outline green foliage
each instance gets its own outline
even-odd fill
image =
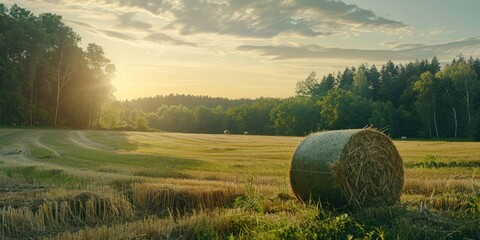
[[[113,129],[121,125],[121,118],[122,108],[113,102],[107,104],[103,107],[103,111],[101,112],[100,119],[99,123],[101,127],[109,129]]]
[[[218,107],[189,104],[196,107],[186,107],[182,105],[163,105],[154,112],[147,112],[147,117],[150,127],[166,131],[183,132],[218,133],[228,130],[233,133],[292,135],[302,136],[320,129],[341,129],[371,126],[381,129],[393,137],[428,137],[443,138],[468,137],[479,138],[478,115],[480,108],[480,89],[477,78],[471,79],[471,72],[480,71],[480,60],[471,59],[467,62],[463,59],[456,60],[441,71],[437,58],[430,60],[419,60],[405,64],[396,65],[389,61],[378,71],[375,65],[371,66],[363,64],[356,68],[347,68],[336,75],[329,74],[320,79],[314,71],[305,79],[297,83],[297,97],[282,99],[256,99],[238,106],[224,107],[228,105],[224,99],[217,99]],[[135,129],[135,122],[130,115],[134,114],[138,115],[141,111],[128,109],[133,105],[143,109],[139,104],[149,99],[142,99],[137,101],[125,102],[124,108],[128,107],[124,112],[121,123]],[[160,100],[172,103],[177,99],[177,103],[192,99],[213,101],[213,99],[189,96],[172,96],[152,98],[147,105]],[[468,92],[469,101],[462,101],[467,97],[466,84],[472,88]],[[459,78],[467,78],[471,80],[460,81]],[[232,104],[240,102],[232,100]]]
[[[395,120],[394,117],[395,109],[391,103],[389,102],[375,102],[372,106],[373,110],[371,116],[368,121],[372,126],[378,129],[385,130],[386,134],[390,133],[395,132],[395,129],[393,129],[393,124]]]
[[[292,219],[290,216],[281,214],[274,219],[269,219],[267,215],[262,215],[257,213],[253,213],[249,216],[239,216],[232,219],[230,224],[232,228],[233,236],[238,235],[238,239],[251,239],[255,238],[260,239],[384,239],[384,232],[381,228],[373,227],[368,227],[360,223],[348,214],[333,214],[327,211],[311,205],[295,205],[296,216]]]
[[[369,85],[367,78],[363,69],[364,68],[358,68],[358,69],[353,79],[354,81],[354,91],[357,95],[361,97],[366,98],[368,97]]]
[[[237,197],[234,202],[234,207],[243,209],[245,210],[258,212],[262,213],[264,212],[263,203],[264,199],[263,197],[258,190],[254,187],[253,182],[253,177],[250,176],[246,178],[245,185],[245,194],[246,195]]]
[[[302,96],[311,96],[314,94],[314,90],[315,86],[319,84],[319,80],[317,76],[316,72],[311,72],[307,78],[305,80],[297,82],[295,91],[297,95]]]
[[[277,106],[271,110],[270,114],[270,118],[273,124],[276,134],[281,135],[308,135],[308,133],[316,131],[320,116],[318,114],[320,109],[312,100],[308,98],[297,97],[293,98],[287,99]]]
[[[148,122],[146,118],[145,114],[142,113],[137,116],[135,121],[134,124],[135,130],[144,131],[148,130],[149,128]]]
[[[480,141],[480,113],[476,113],[472,118],[472,120],[470,124],[469,125],[469,136],[474,138],[476,141]]]
[[[352,128],[362,128],[368,125],[368,119],[370,118],[372,111],[372,103],[366,99],[356,95],[350,91],[340,90],[332,90],[319,104],[321,109],[320,113],[322,122],[321,128],[333,130],[333,129]]]
[[[45,13],[36,16],[29,11],[15,4],[9,9],[2,5],[0,17],[0,28],[2,32],[0,43],[0,124],[17,126],[60,125],[80,128],[90,126],[89,116],[96,115],[95,122],[98,123],[102,103],[108,100],[106,96],[110,96],[112,87],[109,81],[114,69],[113,65],[99,71],[86,63],[88,56],[79,46],[81,37],[69,27],[63,23],[61,16],[49,13]],[[98,56],[105,58],[102,51]],[[95,92],[94,96],[88,92]],[[102,49],[97,44],[97,49]]]

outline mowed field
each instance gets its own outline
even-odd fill
[[[383,239],[480,239],[480,142],[410,141],[394,141],[404,161],[405,181],[401,202],[395,206],[353,210],[334,210],[320,204],[303,203],[295,199],[289,185],[288,170],[295,146],[304,138],[242,135],[215,135],[164,133],[58,130],[0,129],[0,184],[1,238],[92,239],[247,239]]]

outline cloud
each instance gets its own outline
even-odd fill
[[[148,0],[150,1],[144,0],[105,0],[106,3],[115,4],[117,4],[121,6],[131,7],[135,7],[137,8],[146,10],[151,13],[155,14],[159,14],[163,12],[164,12],[163,9],[167,9],[172,7],[172,5],[168,2],[170,1],[162,0]]]
[[[420,48],[426,46],[425,44],[418,43],[416,43],[411,44],[399,44],[393,47],[396,49],[405,49]]]
[[[247,0],[218,0],[214,1],[182,0],[171,1],[159,0],[146,1],[142,0],[104,0],[108,3],[116,4],[120,6],[141,9],[156,15],[169,16],[171,20],[169,27],[179,29],[182,34],[187,35],[201,33],[211,33],[235,36],[267,39],[282,34],[293,34],[305,37],[310,37],[333,34],[347,31],[408,30],[412,28],[404,23],[378,16],[370,10],[363,9],[353,4],[347,4],[341,1],[321,0],[275,0],[269,1]],[[133,22],[130,15],[125,15],[126,26],[130,24],[141,25],[136,27],[149,27],[137,21]]]
[[[444,28],[433,28],[435,29],[431,29],[429,33],[431,34],[429,35],[435,36],[439,35],[443,35],[452,33],[452,31],[449,31]]]
[[[375,50],[352,49],[342,48],[327,48],[316,45],[294,46],[260,46],[244,45],[237,48],[240,51],[255,52],[263,56],[269,57],[276,60],[285,59],[353,59],[377,61],[394,60],[406,60],[426,58],[430,58],[434,56],[439,56],[447,54],[451,54],[455,55],[466,49],[480,49],[480,38],[468,38],[456,41],[440,44],[431,45],[413,44],[409,47],[405,44],[401,46],[408,47],[403,49]]]
[[[95,30],[95,28],[91,25],[87,23],[74,20],[66,20],[64,21],[69,22],[82,27],[90,30]]]
[[[379,45],[389,48],[394,49],[407,49],[412,48],[425,46],[425,44],[419,43],[407,43],[405,44],[399,43],[395,41],[385,41],[387,42],[383,42]]]
[[[106,30],[101,30],[103,31],[98,31],[100,32],[105,34],[105,35],[110,37],[119,39],[128,41],[131,40],[136,40],[136,38],[132,36],[122,33],[119,32]]]
[[[145,38],[145,40],[161,44],[172,45],[194,46],[196,46],[196,44],[190,42],[182,41],[184,40],[175,39],[165,34],[161,33],[153,33],[151,34]]]
[[[407,25],[401,22],[387,19],[382,17],[376,16],[376,14],[369,10],[363,9],[356,5],[352,4],[347,4],[342,1],[320,0],[304,0],[302,1],[297,1],[299,6],[304,10],[312,10],[317,13],[321,15],[330,19],[337,20],[341,22],[354,24],[355,25],[382,27],[393,28],[399,28],[408,27]]]
[[[118,18],[120,22],[116,27],[121,28],[130,28],[134,29],[147,31],[151,29],[152,27],[152,25],[151,24],[136,20],[133,20],[133,17],[137,14],[130,12],[129,13],[125,13],[119,16]]]

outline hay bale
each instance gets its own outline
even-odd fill
[[[353,129],[321,132],[312,134],[306,138],[297,146],[291,162],[290,175],[291,186],[296,196],[304,201],[312,200],[330,204],[336,207],[350,206],[359,208],[372,206],[389,205],[399,202],[404,180],[403,162],[397,150],[389,138],[384,134],[373,129]]]

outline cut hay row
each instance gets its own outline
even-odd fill
[[[131,204],[127,200],[121,196],[99,196],[85,192],[74,197],[65,200],[51,201],[40,204],[38,207],[24,207],[14,208],[10,206],[6,207],[1,211],[2,218],[2,237],[30,237],[51,228],[64,228],[74,226],[82,226],[92,224],[112,222],[119,220],[125,220],[132,219],[134,215],[134,211]],[[38,208],[38,210],[33,209]]]
[[[160,214],[164,214],[168,211],[187,211],[203,209],[208,209],[228,205],[237,195],[238,197],[241,193],[238,188],[205,187],[203,186],[180,186],[151,183],[142,183],[138,184],[132,184],[133,202],[136,207],[141,211]]]
[[[239,187],[229,188],[220,186],[216,187],[199,185],[195,186],[177,186],[169,184],[149,183],[132,183],[128,188],[123,190],[129,198],[121,194],[99,195],[87,192],[83,192],[72,197],[68,197],[64,199],[52,200],[33,199],[16,207],[9,205],[4,206],[0,213],[1,215],[2,237],[29,237],[40,234],[53,229],[64,229],[74,227],[81,227],[102,224],[129,221],[141,217],[152,215],[165,216],[171,213],[181,213],[194,212],[200,210],[224,207],[231,204],[235,198],[245,191]]]

